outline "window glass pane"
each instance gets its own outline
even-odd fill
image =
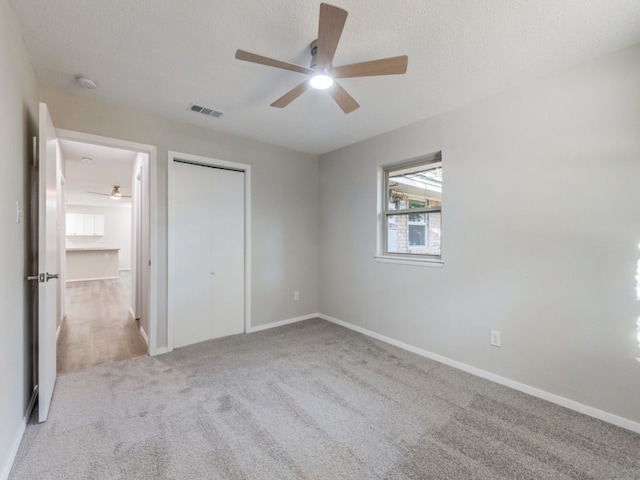
[[[424,166],[408,168],[389,172],[388,190],[389,210],[398,210],[416,208],[422,208],[426,206],[437,206],[441,204],[442,186],[442,167],[438,165],[429,169]]]
[[[387,225],[387,252],[392,253],[441,255],[441,212],[434,212],[417,215],[412,214],[390,215],[386,217]],[[415,221],[411,219],[419,216],[422,217],[422,221]]]

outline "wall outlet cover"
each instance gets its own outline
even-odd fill
[[[491,330],[490,341],[491,345],[494,346],[500,347],[501,345],[501,338],[500,331],[495,330]]]

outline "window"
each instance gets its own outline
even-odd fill
[[[383,168],[383,188],[382,235],[383,255],[402,256],[418,258],[441,258],[442,161],[440,152],[421,159]]]

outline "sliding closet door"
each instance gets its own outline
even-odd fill
[[[245,235],[244,228],[244,172],[215,169],[209,169],[212,177],[212,244],[212,261],[211,265],[212,297],[215,322],[212,327],[212,338],[220,337],[244,332],[244,270]]]
[[[174,335],[174,347],[179,347],[218,337],[244,332],[244,173],[240,172],[175,162],[173,166],[171,199],[172,215],[169,260],[170,290],[169,294]]]

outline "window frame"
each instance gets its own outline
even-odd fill
[[[396,171],[416,167],[424,167],[425,170],[435,168],[442,167],[442,155],[440,151],[414,159],[381,166],[379,170],[379,216],[379,239],[378,254],[374,257],[378,261],[416,265],[427,264],[435,264],[440,267],[443,263],[442,258],[443,249],[441,243],[439,255],[419,253],[388,252],[388,220],[390,216],[399,215],[407,217],[407,225],[409,224],[408,219],[410,214],[425,214],[425,244],[428,233],[428,213],[441,213],[440,220],[441,231],[440,238],[442,243],[442,201],[440,206],[426,206],[429,202],[425,202],[425,207],[413,208],[404,208],[400,210],[391,210],[389,204],[389,179]],[[404,206],[408,207],[410,198]]]

